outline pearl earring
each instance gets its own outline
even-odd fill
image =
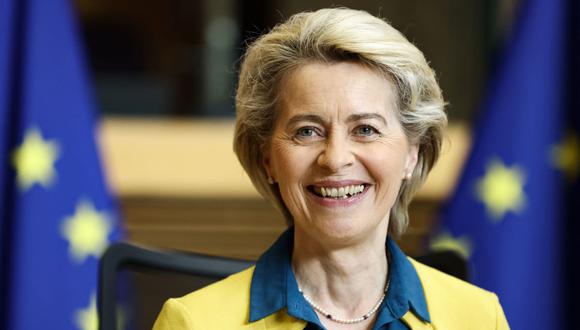
[[[267,180],[270,185],[273,185],[274,183],[274,181],[272,177],[270,176],[268,176]]]

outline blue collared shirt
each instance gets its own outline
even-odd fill
[[[254,322],[287,307],[288,315],[308,322],[306,329],[324,329],[317,315],[299,291],[296,279],[291,266],[291,260],[294,231],[292,226],[285,232],[278,239],[257,261],[252,280],[250,292],[250,312],[249,321]],[[419,278],[414,268],[405,255],[391,238],[387,238],[386,246],[390,254],[389,267],[390,286],[386,297],[381,306],[373,329],[393,330],[408,329],[406,325],[400,320],[410,309],[418,318],[430,323],[430,319],[422,286]]]

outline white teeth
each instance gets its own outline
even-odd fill
[[[340,198],[344,199],[356,195],[364,190],[364,185],[348,185],[350,186],[338,187],[339,188],[333,187],[320,187],[318,191],[321,196],[324,197]]]

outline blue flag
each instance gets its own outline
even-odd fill
[[[0,274],[0,328],[15,330],[50,329],[97,329],[96,296],[98,259],[109,243],[120,236],[119,226],[114,204],[105,186],[95,143],[95,111],[70,0],[1,0],[0,5],[0,158],[3,167],[0,176]]]
[[[565,193],[566,187],[577,183],[579,178],[579,152],[577,122],[572,116],[579,110],[572,105],[570,63],[579,59],[572,55],[569,5],[565,0],[526,0],[521,2],[513,33],[507,43],[490,86],[481,120],[475,130],[474,143],[457,189],[443,210],[441,231],[432,242],[432,249],[455,248],[469,259],[472,282],[498,294],[512,329],[563,329],[565,313],[566,263],[573,263],[565,247],[567,226],[565,202],[570,199]]]

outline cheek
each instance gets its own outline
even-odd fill
[[[275,178],[283,201],[293,217],[297,219],[308,217],[308,209],[305,202],[305,191],[302,183],[309,177],[309,172],[311,168],[310,154],[306,152],[299,147],[293,146],[277,146],[272,155],[272,164],[277,174]]]
[[[278,143],[273,145],[271,162],[275,172],[276,177],[275,178],[281,186],[281,189],[285,186],[291,185],[301,181],[301,180],[308,172],[310,161],[309,162],[310,155],[300,147],[289,145],[286,143]],[[283,188],[288,189],[288,186]]]
[[[393,187],[397,188],[402,182],[403,163],[399,161],[394,162],[393,159],[385,158],[379,160],[372,163],[369,167],[370,175],[375,179],[378,184],[388,187]]]
[[[367,154],[370,156],[364,160],[365,166],[373,179],[374,179],[378,189],[379,199],[394,199],[398,193],[405,171],[405,157],[401,156],[401,151],[397,150],[375,150]],[[396,157],[392,155],[400,155]]]

